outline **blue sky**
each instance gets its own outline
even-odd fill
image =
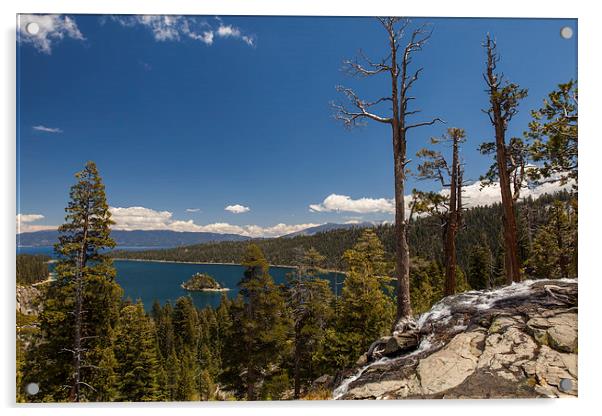
[[[339,84],[354,87],[366,100],[387,95],[387,78],[355,79],[341,71],[342,60],[354,57],[360,49],[375,60],[386,54],[384,31],[373,18],[281,17],[168,17],[75,15],[71,16],[21,16],[18,46],[18,208],[21,231],[49,228],[61,223],[73,175],[89,160],[95,160],[106,183],[108,200],[120,228],[234,232],[257,236],[275,236],[316,223],[391,219],[393,184],[390,129],[375,123],[350,131],[333,119],[330,101],[340,99],[334,87]],[[485,55],[480,44],[487,32],[496,37],[502,60],[499,67],[508,79],[530,90],[508,132],[519,136],[527,127],[530,113],[557,84],[577,77],[577,40],[560,37],[560,28],[570,25],[577,33],[576,20],[490,19],[434,19],[413,19],[413,23],[432,22],[434,31],[429,43],[415,59],[415,67],[424,66],[422,77],[415,87],[415,106],[423,111],[413,120],[420,121],[438,116],[448,124],[412,130],[407,148],[410,156],[452,125],[466,129],[468,139],[463,150],[467,179],[477,180],[492,161],[476,151],[479,144],[491,138],[492,128],[481,109],[488,107],[482,76]],[[438,190],[437,184],[409,179],[407,187]],[[488,203],[495,195],[474,192],[474,202]],[[37,22],[41,31],[34,37],[24,30],[29,22]]]

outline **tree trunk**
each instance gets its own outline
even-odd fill
[[[80,253],[78,257],[78,267],[76,275],[75,312],[74,313],[75,317],[74,330],[74,344],[73,348],[74,360],[74,377],[70,401],[79,402],[81,398],[80,394],[81,374],[81,358],[82,348],[81,344],[82,336],[82,323],[83,301],[83,269],[86,263],[87,240],[89,221],[89,197],[86,205],[85,218],[83,228],[83,234]]]
[[[457,261],[456,254],[456,247],[455,243],[458,225],[458,213],[459,205],[458,200],[459,196],[458,183],[459,164],[458,153],[458,137],[452,137],[453,141],[453,151],[450,188],[449,213],[446,231],[445,252],[446,258],[445,262],[446,266],[446,275],[444,293],[445,296],[453,295],[456,290],[456,265]]]
[[[562,223],[562,216],[560,211],[561,207],[558,207],[555,212],[556,218],[556,233],[557,243],[559,251],[559,266],[561,274],[561,278],[565,279],[569,278],[568,267],[568,259],[565,250],[564,238],[563,234]]]
[[[398,284],[397,291],[397,319],[411,317],[412,313],[410,294],[410,283],[409,272],[410,268],[409,247],[407,241],[404,192],[405,184],[405,137],[400,137],[400,134],[394,132],[394,166],[395,188],[395,224],[396,272]]]
[[[300,338],[301,326],[299,322],[295,327],[295,341],[294,364],[294,399],[299,399],[300,395],[300,373],[301,347]]]
[[[502,200],[505,250],[507,268],[506,273],[507,284],[520,281],[520,269],[517,250],[518,246],[516,223],[514,211],[514,203],[510,186],[510,183],[507,171],[505,144],[503,131],[498,135],[498,127],[496,124],[496,142],[497,150],[496,152],[500,182]]]
[[[416,97],[408,96],[409,90],[418,78],[422,68],[415,71],[412,75],[408,74],[408,67],[413,53],[421,50],[430,37],[430,32],[423,26],[413,31],[405,48],[400,43],[405,36],[405,30],[410,21],[405,19],[400,27],[396,29],[396,23],[402,19],[390,17],[391,18],[378,18],[387,32],[390,55],[380,63],[373,63],[367,60],[368,69],[357,62],[350,61],[346,62],[352,72],[365,76],[371,76],[386,72],[391,76],[391,95],[383,97],[375,102],[369,103],[362,100],[351,89],[340,88],[358,111],[350,111],[343,106],[336,105],[338,116],[347,125],[356,125],[357,120],[368,119],[391,125],[394,157],[395,211],[395,236],[397,292],[397,319],[411,317],[412,313],[410,295],[410,262],[405,213],[404,188],[406,161],[406,132],[412,128],[431,125],[441,120],[437,118],[430,121],[406,125],[406,116],[416,114],[419,110],[407,111],[408,102]],[[392,108],[391,117],[382,117],[369,111],[370,107],[385,101],[390,101]]]
[[[254,401],[255,399],[255,373],[251,364],[247,368],[247,401]]]
[[[506,279],[508,284],[521,281],[517,250],[518,244],[515,215],[514,210],[514,202],[508,169],[505,138],[506,125],[506,121],[502,115],[502,109],[500,103],[500,93],[498,87],[498,81],[497,77],[494,73],[495,63],[492,48],[489,46],[487,51],[488,55],[487,74],[488,84],[490,89],[489,93],[490,99],[492,120],[495,130],[496,160],[501,192],[503,213],[504,235],[504,240],[506,260]]]
[[[70,400],[74,402],[80,402],[81,365],[81,326],[82,320],[81,316],[82,310],[82,301],[81,266],[78,266],[75,299],[76,303],[75,307],[74,342],[73,350],[74,358],[73,363],[74,371],[73,378],[73,383]]]

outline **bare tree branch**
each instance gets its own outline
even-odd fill
[[[392,100],[388,97],[384,97],[372,102],[366,102],[360,99],[352,89],[340,86],[338,86],[337,91],[342,92],[353,106],[360,111],[353,111],[348,109],[342,105],[334,103],[332,105],[336,111],[335,118],[344,122],[344,124],[348,126],[357,125],[359,120],[360,121],[365,118],[379,122],[388,124],[392,123],[392,118],[388,117],[383,117],[370,112],[367,109],[379,103]]]
[[[437,122],[440,122],[445,124],[445,121],[437,117],[432,120],[431,121],[418,123],[411,125],[406,126],[405,129],[406,131],[410,129],[419,127],[432,125]]]
[[[85,386],[89,388],[95,392],[97,391],[96,389],[89,384],[83,381],[80,381],[77,383]]]

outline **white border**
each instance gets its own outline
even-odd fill
[[[600,86],[600,15],[594,8],[595,2],[560,1],[530,2],[524,0],[482,1],[456,0],[421,1],[291,0],[223,0],[199,1],[171,0],[164,2],[125,0],[105,0],[92,3],[79,0],[22,0],[10,2],[1,2],[2,38],[0,56],[0,66],[3,96],[0,101],[0,124],[4,131],[1,143],[0,162],[2,198],[0,263],[4,272],[0,276],[4,298],[1,347],[4,363],[0,383],[2,406],[8,408],[6,414],[106,415],[107,410],[116,415],[139,413],[146,415],[163,415],[168,411],[183,414],[216,413],[243,414],[305,415],[309,412],[335,412],[349,414],[364,414],[371,411],[416,414],[443,413],[449,415],[473,413],[493,415],[530,411],[547,414],[575,415],[595,405],[601,378],[600,353],[602,346],[599,304],[602,291],[600,266],[593,262],[599,258],[600,220],[599,209],[600,181],[596,165],[600,165],[601,142],[599,123],[602,92]],[[560,400],[452,401],[355,402],[351,403],[314,402],[278,403],[159,404],[139,405],[118,404],[114,405],[64,406],[53,405],[18,407],[14,406],[14,313],[15,158],[15,14],[20,13],[75,13],[269,15],[329,15],[366,16],[385,15],[460,17],[567,17],[579,19],[579,45],[580,133],[582,140],[580,146],[580,306],[580,317],[579,398]]]

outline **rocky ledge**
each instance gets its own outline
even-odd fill
[[[40,290],[36,287],[31,285],[27,286],[16,285],[16,310],[22,314],[27,315],[37,315],[41,310],[41,294]]]
[[[416,320],[399,321],[392,335],[376,341],[358,363],[358,367],[341,376],[333,392],[334,399],[502,398],[520,398],[577,396],[577,347],[578,285],[576,279],[527,281],[491,291],[472,291],[445,298]]]

